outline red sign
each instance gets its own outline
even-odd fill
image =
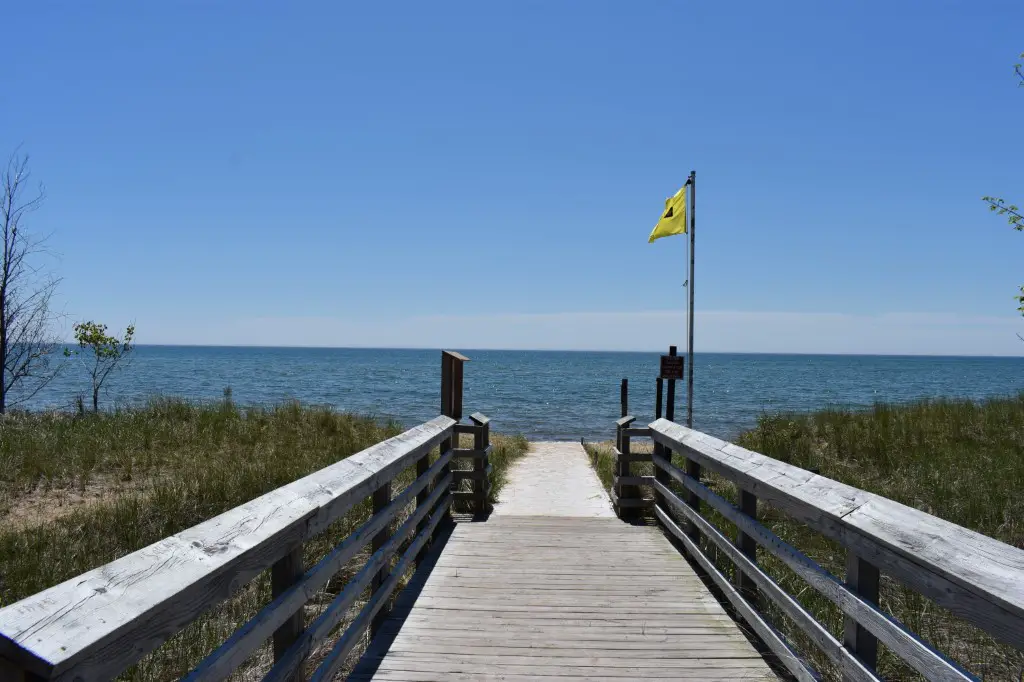
[[[682,380],[684,377],[684,356],[661,355],[660,378],[664,380]]]

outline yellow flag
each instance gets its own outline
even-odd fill
[[[649,243],[653,242],[658,238],[687,233],[686,218],[686,190],[685,186],[674,195],[665,201],[665,209],[650,236]]]

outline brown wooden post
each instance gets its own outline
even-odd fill
[[[474,467],[475,477],[473,481],[473,488],[475,496],[476,513],[481,515],[486,514],[487,510],[490,484],[487,472],[489,464],[489,454],[474,459]],[[489,420],[479,419],[477,414],[469,417],[479,428],[474,437],[474,449],[481,452],[485,452],[489,446]]]
[[[372,496],[372,513],[377,514],[390,504],[392,495],[391,482],[389,481],[377,489]],[[392,524],[387,525],[371,539],[371,553],[376,552],[390,539],[392,532]],[[370,589],[371,595],[377,592],[390,575],[390,560],[375,574],[371,582]],[[372,639],[388,616],[390,611],[389,605],[385,604],[373,618],[370,628],[370,638]]]
[[[441,351],[441,379],[440,402],[440,411],[442,415],[450,416],[453,410],[452,399],[453,373],[454,358],[447,351]],[[452,448],[453,439],[447,437],[439,445],[439,453],[443,454]],[[444,466],[435,478],[435,482],[446,478],[451,470],[450,462]],[[431,542],[437,537],[440,531],[441,523],[435,528]],[[428,498],[424,494],[423,501]],[[421,496],[417,496],[418,504]]]
[[[665,418],[669,421],[674,421],[675,417],[675,397],[676,379],[668,379],[668,384],[667,393]],[[669,349],[669,356],[677,356],[677,347],[673,345]]]
[[[621,380],[620,391],[620,404],[621,412],[620,417],[624,417],[629,414],[628,401],[628,378],[624,378]]]
[[[451,351],[442,351],[441,413],[458,421],[462,418],[463,398],[463,364],[470,359],[459,353]]]
[[[271,598],[277,598],[295,584],[304,575],[303,548],[299,545],[271,566]],[[275,662],[281,660],[287,650],[298,638],[304,628],[303,609],[300,608],[297,612],[281,625],[273,634],[273,649]],[[300,670],[292,679],[300,679],[302,675]]]
[[[470,359],[454,351],[442,351],[441,402],[441,414],[453,418],[457,423],[462,416],[463,388],[463,364]],[[442,441],[439,446],[439,453],[444,453],[459,445],[457,435],[453,438],[448,438]],[[438,474],[438,479],[444,479],[451,471],[451,466],[449,461]],[[435,538],[441,529],[440,523],[435,530]],[[450,518],[450,506],[448,514]]]
[[[655,419],[662,418],[664,380],[661,376],[656,379],[656,392]],[[671,487],[671,478],[667,471],[656,465],[654,467],[654,478],[667,487]],[[671,452],[666,450],[665,446],[655,441],[653,449],[654,454],[667,459],[671,462]],[[664,496],[659,492],[655,491],[655,504],[661,508],[663,512],[669,514],[670,510],[665,501]]]
[[[736,566],[734,574],[734,582],[740,592],[746,600],[756,606],[759,602],[759,596],[756,583]],[[753,562],[757,564],[757,545],[756,540],[738,528],[735,544],[739,551]],[[739,488],[739,508],[742,513],[755,520],[757,519],[758,500],[754,494]]]
[[[877,567],[856,555],[848,548],[846,567],[846,585],[863,598],[877,605],[879,593],[879,571]],[[855,619],[847,615],[844,619],[844,646],[852,653],[870,670],[876,670],[878,644],[875,636],[858,624]]]
[[[656,380],[656,394],[655,415],[655,419],[660,419],[662,416],[663,400],[663,379],[659,376]]]
[[[452,366],[452,386],[451,411],[449,415],[458,422],[462,419],[463,401],[463,370],[464,362],[469,359],[457,353],[448,352],[453,359]]]
[[[622,477],[631,476],[631,466],[629,459],[631,452],[631,437],[626,430],[632,426],[633,418],[624,418],[619,420],[622,424],[619,436],[621,457],[619,458],[618,475]],[[640,514],[637,507],[628,507],[621,504],[629,500],[637,500],[641,499],[639,486],[619,484],[617,492],[620,502],[619,517],[623,519],[634,519]]]

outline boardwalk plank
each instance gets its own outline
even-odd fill
[[[416,579],[415,589],[404,594],[349,680],[488,681],[659,679],[696,680],[773,680],[777,678],[752,644],[658,527],[628,525],[613,517],[610,505],[579,444],[543,444],[510,471],[510,482],[487,522],[459,523]],[[572,485],[564,485],[570,471]]]
[[[768,665],[687,564],[656,528],[629,526],[615,519],[556,521],[544,526],[537,518],[526,524],[494,517],[489,522],[459,524],[423,582],[420,593],[404,618],[391,618],[382,625],[382,634],[393,638],[389,649],[364,658],[350,680],[392,680],[581,679],[775,679]],[[639,544],[639,551],[599,552],[603,540],[586,541],[590,533],[613,538],[620,548]],[[513,550],[506,553],[496,541],[485,552],[473,545],[484,531],[491,538],[506,537]],[[519,534],[523,526],[547,528],[553,532],[526,537]],[[561,534],[574,540],[560,544],[550,539]],[[484,557],[495,564],[486,568],[479,563]],[[451,564],[454,560],[470,564],[465,569]],[[531,553],[531,541],[541,545]]]

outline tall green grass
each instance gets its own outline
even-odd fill
[[[911,506],[1020,548],[1024,543],[1024,393],[1020,396],[979,401],[961,400],[933,400],[904,405],[880,404],[866,410],[831,408],[807,414],[764,415],[756,427],[740,436],[736,442],[744,447]],[[882,576],[880,606],[940,650],[985,680],[1022,680],[1024,654],[994,641],[991,637],[891,579]],[[835,575],[844,576],[846,550],[775,510],[762,504],[761,521],[790,544],[802,550]],[[842,639],[842,613],[763,549],[757,554],[760,565],[819,619],[837,638]],[[836,671],[779,611],[769,606],[766,612],[791,642],[831,679],[840,679]],[[886,679],[915,680],[921,677],[881,646],[879,669]],[[588,447],[598,473],[607,468],[609,485],[613,454],[609,446]],[[723,478],[709,474],[707,482],[717,493],[736,502],[735,486]],[[705,514],[728,536],[735,536],[735,527],[705,506]],[[725,573],[732,574],[732,565],[711,546],[705,548]]]
[[[14,414],[0,420],[0,605],[5,605],[155,542],[344,458],[402,431],[397,424],[292,403],[269,408],[240,408],[227,400],[214,405],[164,398],[141,409],[74,416],[63,414]],[[269,601],[269,577],[265,573],[227,602],[215,608],[128,672],[126,679],[161,680],[180,677]],[[370,516],[370,504],[365,501],[304,548],[308,566]],[[495,437],[491,457],[495,472],[494,496],[510,463],[526,451],[525,439]],[[306,608],[307,620],[316,616],[367,558],[364,551]],[[270,651],[261,651],[248,666],[248,673],[267,669]],[[411,466],[395,481],[396,494],[416,476]]]

